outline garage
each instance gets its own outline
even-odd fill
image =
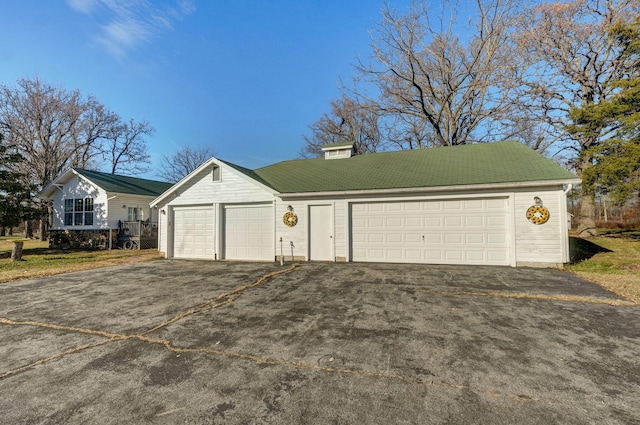
[[[323,146],[324,157],[282,161],[252,170],[217,158],[210,159],[151,203],[159,212],[159,231],[172,231],[170,208],[186,205],[213,205],[215,229],[204,237],[203,245],[215,247],[215,254],[206,258],[219,259],[275,261],[281,255],[292,260],[380,262],[429,264],[522,266],[531,267],[560,267],[570,260],[567,213],[567,193],[581,180],[551,160],[521,143],[509,141],[473,144],[453,147],[358,154],[355,144],[343,143]],[[160,234],[159,250],[170,257],[176,252],[186,254],[185,247],[174,246],[171,234]],[[185,226],[186,216],[176,216],[176,227]],[[192,244],[196,235],[191,235],[188,239]],[[190,232],[182,227],[176,232]],[[216,242],[208,239],[213,234]]]
[[[212,206],[194,206],[180,207],[176,206],[173,210],[173,214],[174,232],[173,237],[174,246],[173,257],[178,258],[201,259],[215,259],[215,227],[214,214]]]
[[[257,260],[274,261],[273,207],[273,205],[225,205],[224,210],[224,258],[235,260]]]
[[[496,198],[435,200],[421,201],[356,203],[351,204],[352,261],[411,263],[510,265],[508,197]]]

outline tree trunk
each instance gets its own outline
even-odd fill
[[[28,238],[33,238],[33,224],[31,220],[27,220],[26,222],[25,220],[25,237]]]
[[[588,237],[597,236],[597,229],[595,223],[596,210],[595,205],[595,180],[589,171],[593,167],[591,155],[585,153],[583,159],[580,163],[580,170],[577,171],[582,180],[581,187],[581,202],[577,227],[577,232],[579,237]]]
[[[14,245],[11,256],[11,260],[14,261],[21,261],[22,259],[23,243],[22,241],[14,241]]]
[[[595,196],[592,194],[583,194],[581,197],[581,205],[579,213],[577,231],[579,237],[588,237],[597,236],[597,229],[595,223]]]
[[[46,241],[48,236],[48,219],[44,218],[40,220],[40,241]]]
[[[6,229],[5,227],[1,227],[0,230],[0,237],[2,237],[6,236]]]

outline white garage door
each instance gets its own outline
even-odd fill
[[[225,205],[225,214],[224,235],[225,259],[246,260],[263,260],[274,261],[273,208],[271,205],[246,206]]]
[[[415,263],[494,265],[509,265],[509,242],[507,198],[490,198],[482,199],[365,203],[354,203],[351,208],[352,220],[352,261]]]
[[[213,210],[213,206],[195,206],[193,207],[175,207],[173,211],[173,222],[174,226],[173,243],[173,255],[177,258],[208,259],[215,259],[215,226]]]

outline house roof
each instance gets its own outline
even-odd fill
[[[79,175],[101,188],[107,192],[125,194],[129,194],[147,196],[157,196],[169,189],[173,184],[158,181],[118,175],[76,168],[70,168],[58,176],[46,187],[41,191],[40,196],[47,198],[54,192],[56,186],[65,184],[74,176]]]
[[[95,171],[74,168],[74,170],[79,174],[96,184],[107,192],[151,196],[157,196],[169,189],[174,184],[165,182],[112,174]]]
[[[410,189],[481,185],[507,185],[520,183],[543,184],[579,183],[579,179],[559,165],[519,142],[496,142],[490,143],[449,147],[364,154],[347,158],[327,160],[323,158],[291,160],[252,170],[215,158],[210,159],[152,202],[157,204],[213,163],[225,165],[242,174],[253,181],[282,194],[299,194],[354,191]]]
[[[337,160],[311,159],[284,161],[244,173],[281,193],[298,193],[428,187],[509,183],[516,182],[568,180],[575,183],[575,176],[554,162],[521,143],[510,141],[415,150],[408,150],[365,154]],[[240,171],[242,167],[234,167]]]

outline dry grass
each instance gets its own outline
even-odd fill
[[[25,240],[22,257],[24,261],[12,262],[10,258],[10,254],[14,244],[11,240],[19,238],[2,238],[0,242],[0,283],[23,279],[27,279],[77,271],[87,270],[117,265],[148,261],[160,258],[159,252],[154,249],[150,250],[103,250],[99,251],[73,250],[54,250],[48,248],[48,242],[42,242],[35,240]]]
[[[640,304],[640,275],[629,275],[605,274],[575,271],[575,274],[585,279],[595,283],[610,291],[615,293],[620,296],[633,302],[636,304]]]
[[[635,231],[602,236],[586,239],[572,238],[572,252],[577,254],[574,263],[567,266],[566,269],[585,279],[593,282],[635,303],[640,305],[640,239]]]

